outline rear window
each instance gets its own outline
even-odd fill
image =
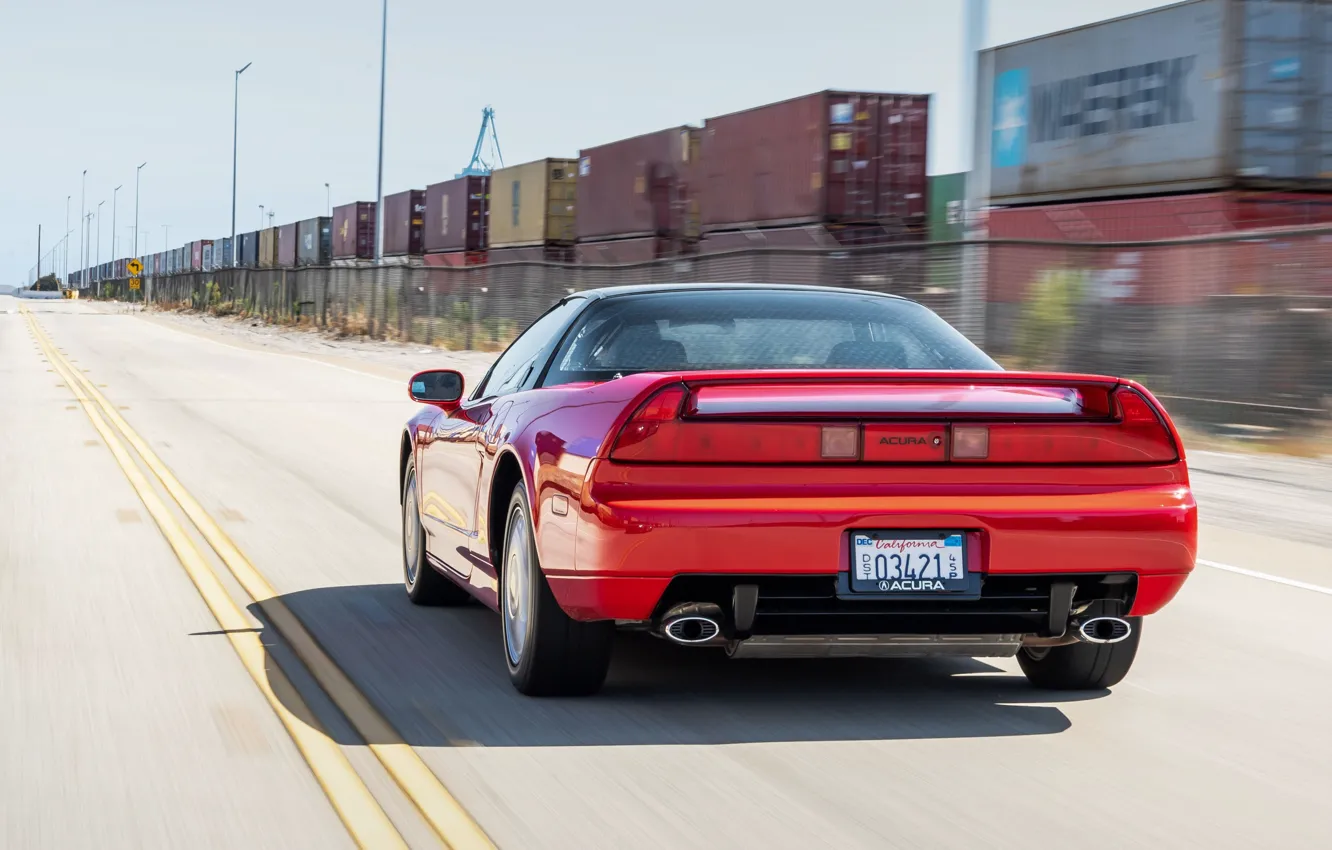
[[[998,370],[998,365],[935,313],[914,302],[866,294],[788,290],[699,290],[611,297],[591,307],[568,336],[554,358],[543,385],[606,380],[636,372],[710,370],[859,369],[929,370]]]

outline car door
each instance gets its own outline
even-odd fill
[[[428,553],[462,577],[470,576],[473,565],[471,553],[478,534],[479,487],[486,442],[503,412],[508,396],[530,383],[542,364],[540,358],[549,354],[553,337],[561,335],[584,299],[571,296],[553,307],[520,335],[493,365],[487,375],[457,411],[438,417],[422,452],[422,513]]]

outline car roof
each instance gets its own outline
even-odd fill
[[[760,290],[851,294],[910,301],[902,296],[850,288],[805,284],[727,283],[723,282],[713,283],[694,283],[665,283],[635,284],[605,287],[580,291],[573,294],[595,300],[616,296],[691,291]]]

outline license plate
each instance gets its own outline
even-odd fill
[[[964,593],[971,590],[967,572],[963,534],[955,532],[934,532],[871,531],[853,533],[850,583],[852,592],[907,594]]]

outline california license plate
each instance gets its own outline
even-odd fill
[[[963,534],[956,532],[938,532],[868,531],[853,533],[852,540],[851,590],[855,592],[920,594],[968,592],[969,587]]]

